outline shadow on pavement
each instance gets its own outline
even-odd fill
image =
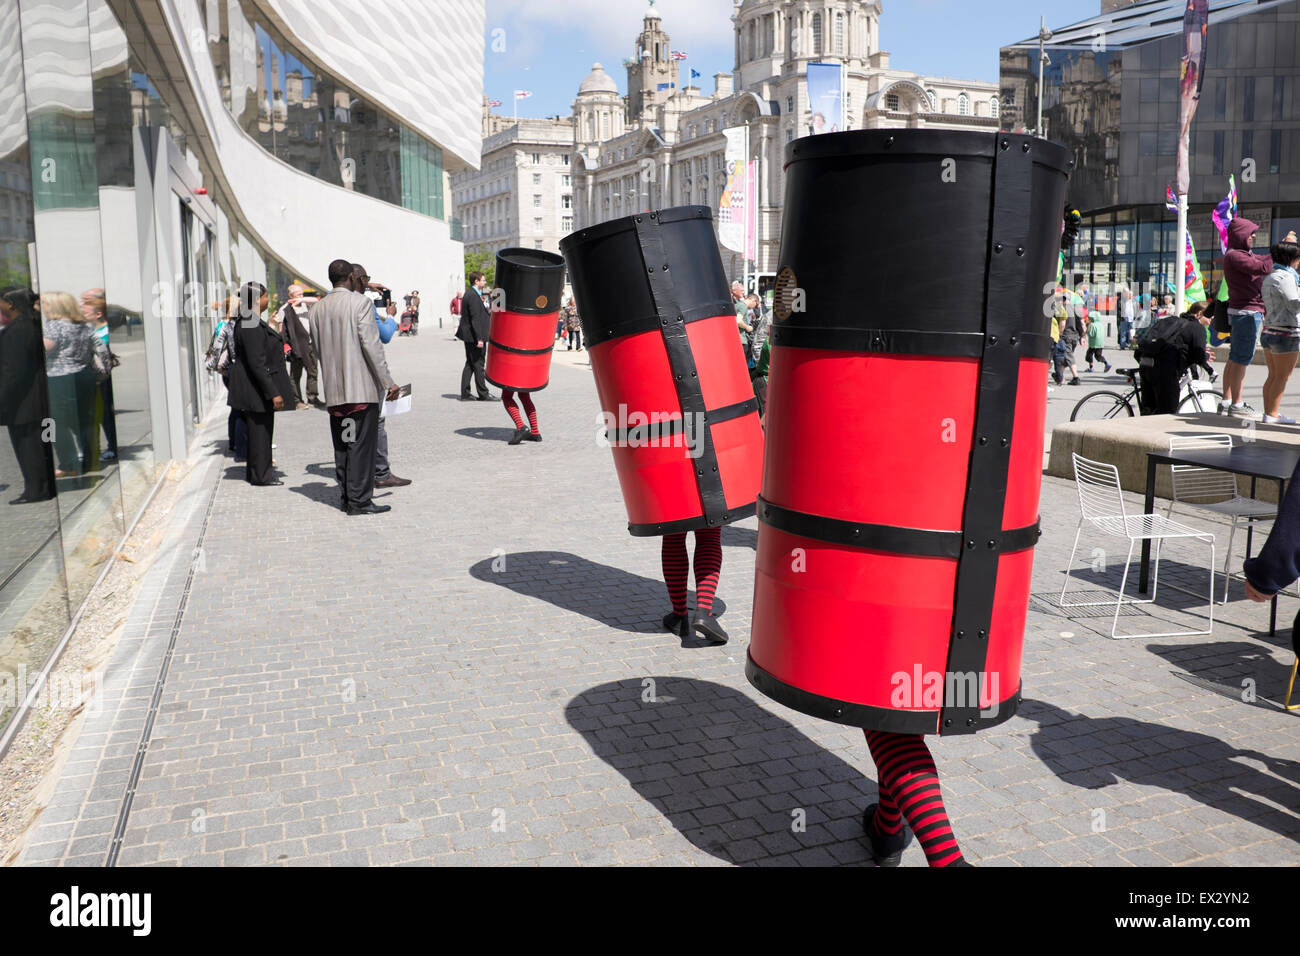
[[[1204,644],[1147,645],[1147,650],[1179,669],[1175,675],[1205,689],[1245,704],[1281,711],[1291,667],[1290,663],[1279,663],[1260,645],[1242,641],[1216,642]]]
[[[758,530],[732,524],[721,527],[721,543],[725,546],[746,547],[756,551],[758,538]]]
[[[735,865],[799,864],[792,854],[824,846],[843,864],[870,861],[861,827],[862,810],[875,799],[874,789],[859,771],[735,689],[691,678],[654,676],[601,684],[576,695],[566,707],[566,721],[585,738],[594,753],[615,769],[692,844],[715,857]]]
[[[515,428],[493,427],[466,427],[455,430],[455,434],[484,440],[505,442],[515,434]]]
[[[536,598],[568,611],[582,615],[617,630],[640,633],[662,631],[662,617],[672,609],[663,582],[592,561],[570,553],[549,551],[534,551],[508,554],[485,559],[471,566],[468,573],[476,579],[510,589],[516,593]],[[715,596],[714,611],[720,618],[726,612],[726,604]],[[683,646],[693,647],[707,645],[689,638]]]
[[[1035,754],[1064,782],[1080,788],[1101,789],[1123,781],[1185,794],[1200,803],[1293,839],[1300,837],[1300,819],[1270,805],[1295,806],[1300,779],[1300,763],[1250,750],[1241,750],[1213,736],[1129,718],[1091,718],[1036,700],[1025,700],[1016,715],[1039,724],[1030,741]],[[1126,755],[1112,758],[1104,747],[1124,750]],[[1270,774],[1243,761],[1248,759],[1265,764]]]
[[[332,510],[340,510],[340,494],[337,484],[331,483],[327,484],[319,482],[311,482],[301,485],[289,486],[289,490],[314,502],[326,505]]]

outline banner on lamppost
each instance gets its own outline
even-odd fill
[[[742,254],[746,259],[753,258],[754,245],[753,228],[754,185],[753,164],[748,158],[748,127],[741,126],[722,130],[725,140],[724,167],[726,178],[719,202],[718,215],[718,235],[720,244]]]
[[[806,69],[806,84],[810,111],[809,134],[841,131],[845,129],[843,86],[843,66],[837,63],[821,63],[809,62]]]
[[[1176,183],[1177,194],[1182,197],[1189,192],[1189,145],[1190,127],[1196,111],[1203,83],[1208,21],[1208,0],[1187,0],[1184,16],[1183,35],[1183,49],[1180,78],[1181,128],[1177,154]]]

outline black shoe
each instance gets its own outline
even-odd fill
[[[358,507],[348,506],[347,511],[348,516],[382,514],[391,511],[391,506],[385,505],[376,505],[372,503],[363,507]]]
[[[499,397],[494,395],[489,394],[487,395],[482,395],[478,396],[477,400],[483,402],[491,402],[500,401]]]
[[[694,628],[702,634],[706,640],[719,645],[727,643],[730,638],[713,614],[709,614],[694,621]]]
[[[691,626],[689,610],[686,614],[680,615],[675,612],[671,612],[663,617],[663,623],[664,628],[671,633],[675,633],[679,636],[684,639],[690,636]]]
[[[29,496],[25,494],[8,502],[11,505],[18,505],[43,502],[52,500],[54,496],[52,495],[41,497]]]
[[[864,829],[868,837],[873,859],[878,867],[887,868],[896,867],[900,864],[903,851],[910,842],[911,834],[906,825],[895,835],[878,834],[874,828],[874,816],[879,804],[874,803],[865,808],[863,819]]]
[[[531,434],[529,430],[526,428],[521,427],[516,429],[514,433],[507,443],[510,445],[517,445],[521,443],[525,437]]]
[[[526,440],[534,442],[540,442],[543,440],[541,435],[535,433],[529,432],[525,437]]]
[[[376,479],[374,483],[374,487],[379,488],[404,487],[411,484],[412,480],[399,477],[390,473],[389,477],[382,479]]]
[[[1074,386],[1081,386],[1081,381],[1076,375],[1069,383],[1069,385]]]
[[[249,484],[256,486],[280,486],[284,484],[284,481],[280,479],[275,479],[265,482],[249,482]]]

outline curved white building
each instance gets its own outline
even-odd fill
[[[0,353],[9,383],[0,412],[10,440],[0,442],[0,523],[0,678],[24,664],[35,671],[84,598],[93,579],[155,487],[169,460],[188,456],[198,422],[226,396],[219,380],[202,365],[226,297],[248,280],[264,283],[277,306],[292,281],[327,289],[327,265],[335,257],[361,262],[398,295],[418,288],[427,303],[445,301],[463,285],[463,249],[448,186],[449,173],[479,166],[485,0],[4,0],[0,5],[0,290],[22,306],[1,308]],[[35,336],[13,331],[59,312],[104,326],[117,363],[110,372],[50,364]],[[43,422],[55,440],[32,438]]]

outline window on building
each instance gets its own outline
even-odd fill
[[[1283,120],[1283,108],[1285,84],[1285,76],[1279,75],[1274,77],[1273,93],[1272,100],[1272,120],[1279,121]]]
[[[958,114],[962,116],[970,115],[970,97],[964,92],[958,96]]]
[[[571,232],[573,229],[574,220],[572,216],[566,216],[562,218],[562,230],[566,232]]]
[[[843,12],[837,12],[835,22],[835,53],[842,55],[844,52],[845,28],[845,18]]]
[[[536,165],[541,163],[541,154],[536,152],[531,154],[531,162]]]
[[[1214,117],[1217,121],[1226,119],[1227,88],[1227,77],[1218,77],[1215,79],[1214,98]]]
[[[568,194],[562,195],[562,209],[572,209],[572,196]]]
[[[1282,138],[1282,130],[1273,130],[1270,136],[1269,174],[1278,174],[1281,170]]]
[[[886,106],[889,111],[898,111],[900,108],[900,100],[898,95],[892,93],[886,95]]]
[[[541,185],[542,181],[542,175],[539,173],[534,173],[532,176],[533,185]]]
[[[1212,173],[1217,174],[1223,174],[1224,168],[1225,132],[1221,130],[1213,133],[1213,160]]]
[[[931,89],[926,89],[926,95],[929,105],[930,112],[936,111],[938,102],[935,90]]]
[[[565,167],[570,165],[570,157],[567,153],[562,156],[562,163]]]
[[[815,13],[812,18],[812,50],[815,55],[821,55],[823,52],[822,35],[822,15],[819,13]]]
[[[540,233],[544,231],[543,226],[543,220],[540,216],[533,219],[534,225],[534,233]]]
[[[786,110],[788,114],[794,111],[794,96],[787,96]]]
[[[1241,154],[1243,160],[1251,158],[1254,156],[1253,130],[1245,130],[1242,134],[1242,149]]]
[[[1252,76],[1243,77],[1243,120],[1247,122],[1253,122],[1255,117],[1255,78]]]
[[[561,178],[562,182],[562,186],[567,187],[571,186],[571,174],[563,174]]]
[[[534,249],[541,250],[543,247],[543,240],[534,240]]]
[[[998,118],[1000,115],[1000,99],[997,95],[991,97],[990,102],[990,115],[994,118]]]

